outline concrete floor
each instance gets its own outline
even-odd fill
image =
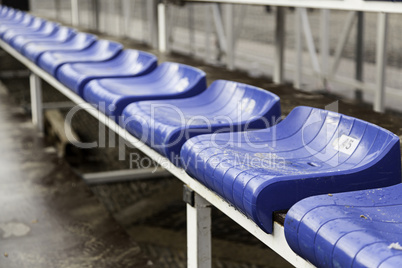
[[[88,186],[83,183],[78,176],[73,173],[69,165],[63,159],[59,159],[54,148],[45,144],[42,136],[34,129],[29,117],[24,112],[22,108],[15,104],[5,92],[4,86],[0,83],[0,171],[0,266],[9,268],[34,267],[42,268],[69,267],[151,267],[152,263],[149,259],[122,229],[95,197]]]

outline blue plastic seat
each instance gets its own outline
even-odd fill
[[[142,76],[136,77],[101,79],[92,80],[84,87],[83,98],[88,102],[94,105],[104,113],[111,117],[115,117],[117,121],[125,107],[129,104],[136,101],[149,100],[179,98],[183,98],[196,95],[206,89],[206,82],[205,73],[198,69],[186,65],[175,63],[166,62],[161,64],[150,73]]]
[[[24,31],[14,29],[10,29],[10,30],[5,32],[2,38],[3,40],[11,45],[13,41],[16,37],[21,36],[25,38],[40,37],[45,37],[50,35],[57,31],[59,24],[54,22],[52,22],[44,21],[44,22],[41,27],[36,30]]]
[[[376,267],[381,268],[402,266],[402,184],[379,189],[310,197],[299,202],[291,208],[285,219],[285,235],[289,245],[295,252],[312,263],[319,267]],[[384,174],[388,171],[384,169]]]
[[[10,29],[13,28],[23,28],[27,27],[33,22],[34,16],[30,15],[30,14],[19,11],[16,11],[12,10],[14,11],[9,11],[6,17],[0,20],[0,37],[5,32]]]
[[[76,35],[76,31],[74,29],[67,27],[56,27],[54,31],[50,34],[46,36],[40,35],[21,35],[17,36],[11,41],[10,45],[16,49],[17,51],[22,52],[24,48],[24,46],[30,43],[37,43],[46,42],[47,44],[52,43],[52,44],[65,42],[67,41],[75,35]]]
[[[211,84],[211,86],[199,95],[189,98],[178,100],[147,101],[130,104],[123,110],[124,124],[128,131],[168,158],[174,164],[180,166],[179,155],[181,147],[187,139],[199,135],[219,132],[242,131],[246,128],[258,129],[267,127],[280,116],[280,110],[279,97],[267,91],[248,85],[229,81],[219,80]]]
[[[272,232],[272,216],[275,211],[286,210],[303,198],[320,194],[357,190],[389,186],[400,182],[401,171],[399,139],[396,135],[373,124],[337,113],[309,107],[297,107],[282,121],[275,126],[264,130],[245,132],[241,135],[219,134],[212,140],[210,136],[200,136],[189,140],[181,149],[181,157],[187,172],[206,186],[220,195],[249,217],[268,233]]]
[[[29,15],[25,15],[23,20],[19,23],[15,25],[1,25],[0,28],[0,36],[1,36],[3,40],[6,33],[13,35],[26,34],[27,34],[41,30],[41,28],[45,26],[44,25],[46,21],[43,19],[35,17],[33,17]]]
[[[132,77],[146,74],[152,71],[157,65],[157,59],[154,55],[136,50],[123,50],[115,57],[110,60],[102,62],[80,63],[74,63],[66,64],[60,67],[57,73],[57,78],[59,81],[78,94],[82,96],[85,85],[91,80],[98,78],[105,78]]]
[[[95,35],[84,33],[79,33],[64,42],[55,44],[56,43],[51,41],[49,42],[44,42],[30,43],[23,47],[22,54],[32,61],[37,64],[40,56],[45,52],[57,51],[61,52],[74,51],[79,51],[85,49],[91,45],[97,38]]]
[[[6,6],[2,6],[0,12],[0,20],[6,19],[8,14],[10,13],[8,12],[12,13],[12,10],[14,10]]]
[[[24,12],[20,11],[10,8],[4,8],[6,9],[2,9],[1,14],[1,18],[0,16],[1,23],[7,23],[10,21],[16,20],[18,22],[21,18],[22,20],[22,14],[23,16]]]
[[[85,49],[77,51],[70,51],[66,52],[62,51],[46,52],[41,55],[38,60],[38,64],[42,69],[56,77],[58,68],[67,63],[90,62],[99,62],[108,60],[114,57],[123,49],[123,45],[119,43],[106,40],[98,40]]]

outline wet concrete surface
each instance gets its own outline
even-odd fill
[[[186,255],[185,232],[186,224],[185,205],[181,200],[181,183],[176,179],[171,179],[141,181],[92,186],[91,189],[106,209],[112,213],[119,223],[131,236],[158,267],[186,267]],[[150,52],[158,56],[159,62],[170,61],[185,63],[206,71],[209,84],[218,79],[226,79],[245,83],[260,87],[276,94],[281,98],[282,111],[285,116],[295,107],[301,105],[330,109],[374,123],[390,130],[400,136],[402,135],[401,114],[389,111],[384,114],[374,113],[369,105],[357,104],[352,101],[342,100],[335,95],[312,94],[293,89],[290,85],[275,85],[267,77],[251,78],[245,72],[227,70],[222,66],[212,66],[192,57],[175,54],[160,54],[155,50],[138,43],[109,36],[100,36],[100,38],[115,40],[124,44],[126,48],[134,48]],[[214,208],[213,213],[212,229],[213,241],[213,267],[289,267],[290,265],[247,232]],[[86,151],[83,162],[73,167],[79,172],[97,171],[130,168],[129,158],[122,161],[118,161],[118,152],[116,148],[99,148]],[[54,190],[63,193],[67,189],[74,190],[69,183],[75,180],[76,186],[80,184],[68,165],[63,164],[63,169],[58,166],[57,160],[53,160],[45,167],[39,167],[40,172],[54,168],[60,177],[56,182],[61,181]],[[77,116],[77,120],[73,123],[76,131],[83,140],[93,141],[97,139],[98,122],[85,113]],[[27,78],[23,79],[7,79],[3,80],[7,85],[10,93],[19,104],[29,108],[29,91],[27,87]],[[54,90],[45,84],[44,91],[44,100],[65,100]],[[20,220],[30,228],[29,222],[38,218],[38,224],[43,221],[33,213],[24,221]],[[9,63],[2,59],[0,68],[6,69],[13,65],[13,60],[9,58]],[[57,216],[68,222],[75,218],[67,213],[63,213],[65,217]],[[65,192],[65,203],[78,201],[69,199]],[[53,209],[53,200],[48,196],[49,207]],[[157,198],[165,194],[169,189],[169,198]],[[103,213],[105,218],[109,213],[101,209],[98,215]],[[27,170],[27,174],[34,173],[35,169]],[[63,228],[61,233],[54,236],[61,236],[66,232]],[[281,214],[276,218],[282,220],[285,215]],[[127,148],[127,154],[136,150]],[[146,209],[148,213],[141,213],[141,209]],[[37,152],[38,157],[45,152]],[[32,128],[28,121],[26,127]],[[61,258],[54,255],[55,260]],[[146,206],[152,203],[152,208]],[[48,221],[53,221],[49,216]],[[91,214],[89,220],[93,220]]]
[[[75,175],[68,164],[62,159],[58,158],[53,147],[47,146],[34,128],[29,118],[18,105],[14,104],[10,97],[4,93],[4,87],[0,85],[0,191],[0,266],[9,268],[34,267],[42,268],[69,267],[152,267],[152,262],[144,254],[139,247],[110,215],[80,178]]]

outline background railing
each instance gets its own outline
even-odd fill
[[[130,38],[157,47],[161,50],[176,51],[203,59],[213,64],[224,64],[230,69],[241,69],[249,72],[251,76],[269,76],[277,83],[292,82],[296,88],[307,90],[317,90],[338,94],[346,98],[373,103],[376,111],[382,112],[387,108],[401,110],[402,92],[402,3],[380,1],[342,0],[220,0],[215,1],[201,0],[193,1],[119,0],[114,1],[98,0],[74,0],[70,1],[52,0],[31,0],[31,5],[34,12],[85,28],[112,35]]]

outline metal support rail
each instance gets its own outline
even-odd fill
[[[402,13],[402,3],[400,3],[389,1],[376,1],[354,0],[302,0],[304,1],[296,0],[183,0],[184,2],[203,3],[215,3],[234,4],[257,5],[265,5],[285,7],[299,7],[319,9],[329,9],[336,10],[355,11],[373,12],[396,13]]]
[[[0,40],[0,47],[27,67],[32,72],[31,79],[31,86],[36,87],[35,92],[40,88],[38,81],[44,80],[77,105],[77,107],[83,109],[128,142],[130,144],[134,146],[159,164],[195,192],[195,202],[193,206],[187,206],[187,231],[189,235],[187,243],[188,252],[188,256],[197,259],[188,259],[188,267],[192,267],[196,268],[203,267],[207,268],[211,267],[211,247],[210,230],[209,226],[211,221],[208,211],[209,204],[217,208],[293,265],[297,267],[314,267],[314,266],[293,252],[287,244],[284,234],[284,227],[278,223],[274,222],[273,234],[268,234],[263,231],[252,221],[216,194],[208,189],[196,180],[188,175],[184,170],[175,166],[167,159],[143,143],[117,124],[114,120],[110,118],[92,106],[75,93],[66,87],[53,77],[18,52],[2,40]],[[41,109],[42,105],[42,100],[39,95],[35,95],[32,105],[37,113],[34,122],[39,130],[43,128],[38,124],[43,124],[43,117]],[[206,227],[209,232],[204,232]]]

